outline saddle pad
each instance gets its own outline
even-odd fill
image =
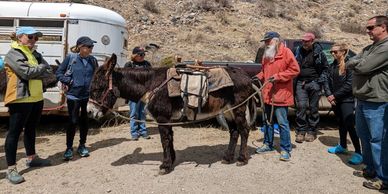
[[[225,87],[233,86],[234,84],[232,80],[227,72],[224,68],[212,68],[208,73],[208,81],[209,85],[208,88],[209,92],[217,91],[218,90]]]
[[[181,75],[178,74],[176,70],[176,68],[169,68],[167,72],[167,79],[171,79],[170,80],[167,84],[168,91],[169,97],[176,97],[181,95],[180,87]]]

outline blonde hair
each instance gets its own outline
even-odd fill
[[[339,51],[345,51],[343,55],[338,59],[337,60],[339,68],[339,75],[342,75],[346,73],[345,64],[345,59],[348,53],[349,48],[347,44],[345,43],[335,43],[332,47],[332,48],[335,47],[339,47]]]

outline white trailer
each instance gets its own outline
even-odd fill
[[[20,26],[32,26],[43,33],[43,37],[41,37],[37,43],[39,51],[49,63],[55,65],[55,60],[62,61],[68,52],[70,52],[70,47],[75,45],[77,39],[81,36],[88,36],[92,39],[98,41],[95,45],[92,53],[97,59],[101,63],[109,56],[113,53],[116,53],[118,57],[118,65],[123,66],[127,60],[128,50],[127,51],[128,37],[128,33],[125,19],[117,13],[111,10],[91,5],[71,3],[52,3],[0,1],[0,57],[4,57],[10,48],[10,39],[9,35],[13,32]],[[50,88],[44,93],[45,101],[44,114],[59,114],[67,111],[63,106],[63,95],[58,86],[54,88]],[[7,115],[7,109],[3,104],[3,94],[0,94],[0,115]]]

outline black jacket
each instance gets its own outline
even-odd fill
[[[147,61],[145,60],[141,62],[130,61],[125,64],[124,67],[139,68],[151,68],[151,64]]]
[[[354,97],[352,93],[352,77],[353,79],[352,71],[348,69],[346,69],[346,73],[342,75],[339,75],[339,68],[338,63],[335,59],[334,61],[330,66],[328,70],[328,74],[327,81],[324,85],[325,95],[327,96],[334,95],[336,101],[339,102],[354,102]],[[345,61],[349,60],[348,59],[347,57]]]
[[[329,66],[327,60],[326,55],[324,54],[322,46],[318,43],[314,43],[313,46],[313,59],[312,63],[314,63],[314,66],[319,76],[313,81],[315,81],[323,85],[326,80],[327,75],[328,67]],[[301,54],[303,48],[304,47],[300,46],[296,48],[295,53],[295,57],[299,64],[301,68],[301,72],[302,71],[303,57]]]

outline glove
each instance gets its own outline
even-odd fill
[[[276,81],[274,77],[272,75],[268,80],[269,82],[274,83]]]

